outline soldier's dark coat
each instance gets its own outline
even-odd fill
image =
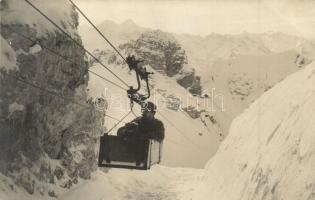
[[[165,131],[163,123],[159,120],[155,118],[153,119],[147,119],[144,117],[139,117],[128,123],[123,127],[120,128],[117,133],[118,136],[131,137],[131,136],[138,137],[142,137],[156,140],[160,142],[162,142],[165,136]]]

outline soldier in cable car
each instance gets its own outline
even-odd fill
[[[165,131],[163,123],[159,120],[155,118],[156,109],[156,105],[151,102],[149,102],[142,106],[142,116],[135,119],[119,129],[117,133],[118,136],[127,137],[135,137],[140,138],[153,139],[161,143],[163,140],[165,136]]]

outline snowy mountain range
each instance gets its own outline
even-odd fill
[[[313,112],[315,108],[315,64],[311,63],[301,70],[289,76],[261,96],[247,109],[233,121],[230,132],[213,158],[209,160],[205,169],[175,168],[160,166],[155,166],[148,172],[116,169],[104,172],[100,170],[94,173],[91,180],[81,182],[75,187],[61,194],[58,199],[67,200],[85,199],[87,194],[92,199],[116,200],[133,199],[155,199],[206,200],[210,198],[228,200],[242,200],[246,199],[257,200],[265,199],[270,200],[279,199],[294,200],[298,199],[305,200],[312,200],[315,196],[315,169],[314,142],[315,120]],[[44,199],[39,196],[29,195],[18,187],[14,196],[10,191],[9,187],[2,186],[4,192],[1,197],[5,199]]]
[[[99,30],[101,30],[106,36],[106,37],[110,38],[111,42],[116,46],[134,39],[138,38],[141,34],[149,29],[141,27],[135,24],[132,20],[128,20],[120,24],[118,24],[110,20],[104,20],[102,23],[97,26]],[[100,37],[91,26],[86,25],[82,25],[78,27],[78,30],[83,40],[85,47],[91,50],[98,49],[104,50],[105,49],[111,49],[111,47],[101,38]]]
[[[1,20],[0,107],[0,200],[15,199],[95,199],[112,200],[135,199],[157,199],[206,200],[210,199],[235,200],[283,199],[288,200],[313,200],[315,196],[315,142],[314,133],[315,87],[314,42],[280,33],[225,35],[212,34],[206,37],[167,33],[140,27],[130,20],[121,24],[107,21],[98,26],[117,47],[134,43],[139,56],[144,52],[150,52],[145,68],[155,73],[150,77],[151,98],[158,106],[157,118],[163,121],[166,131],[161,165],[154,166],[149,172],[113,169],[97,169],[98,139],[118,122],[112,118],[120,118],[131,110],[125,90],[107,82],[103,78],[118,84],[122,84],[102,66],[86,56],[84,50],[77,45],[39,15],[34,15],[34,9],[18,0],[0,1]],[[135,76],[113,51],[87,27],[78,27],[78,15],[69,3],[34,1],[39,7],[78,42],[92,51],[111,70],[130,85],[136,85]],[[166,72],[166,65],[152,62],[156,58],[165,63],[168,57],[181,67]],[[202,87],[202,95],[191,95],[189,83],[197,83]],[[166,42],[179,51],[173,54],[164,54],[165,44],[161,49],[155,47]],[[126,118],[126,122],[140,115],[139,106],[133,106],[134,113]],[[50,53],[44,46],[49,47],[70,59],[68,61]],[[137,43],[138,39],[149,37],[146,43]],[[113,134],[124,124],[120,124],[108,134]],[[186,62],[178,63],[178,57]],[[154,64],[163,66],[158,68]]]
[[[231,123],[232,119],[239,114],[253,102],[259,96],[288,75],[302,68],[314,59],[315,42],[294,36],[281,33],[275,33],[271,32],[262,34],[257,34],[245,33],[237,35],[229,35],[211,34],[207,36],[196,36],[185,34],[181,34],[166,33],[162,31],[153,31],[157,35],[164,39],[167,34],[169,38],[174,38],[185,52],[187,59],[183,69],[173,78],[180,82],[179,78],[191,84],[185,87],[190,89],[193,84],[197,83],[198,91],[210,98],[211,104],[210,108],[200,108],[208,111],[208,115],[213,116],[214,120],[218,122],[223,137],[227,134]],[[143,35],[152,32],[150,29],[141,27],[130,20],[120,24],[110,21],[106,21],[97,27],[106,35],[108,32],[108,38],[113,38],[114,44],[123,48],[127,43],[130,47],[130,41],[134,41],[139,47],[138,41],[142,41]],[[82,36],[84,43],[92,49],[108,50],[110,45],[105,45],[101,38],[95,34],[95,30],[84,27],[78,30]],[[141,48],[147,49],[153,48],[143,44]],[[153,58],[140,56],[144,59],[152,60]],[[159,64],[163,62],[155,60]]]

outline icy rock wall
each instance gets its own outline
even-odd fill
[[[13,1],[1,1],[1,36],[15,53],[17,66],[11,70],[1,65],[0,82],[0,141],[1,145],[0,160],[0,172],[14,180],[16,184],[22,186],[30,193],[38,191],[42,193],[49,189],[52,184],[68,188],[80,178],[86,179],[90,177],[91,172],[96,169],[96,153],[95,149],[98,137],[101,133],[102,112],[96,110],[93,106],[86,103],[86,89],[88,81],[88,64],[84,61],[85,52],[64,35],[51,27],[48,23],[43,21],[39,15],[21,2]],[[47,1],[34,1],[34,4],[39,4],[41,9],[55,15],[50,16],[54,19],[81,44],[81,37],[75,33],[78,23],[78,16],[70,6],[59,1],[55,3]],[[75,64],[66,61],[17,34],[22,34],[52,49],[76,62]],[[66,98],[64,99],[53,95],[16,80],[13,76],[18,77],[27,82],[58,94]],[[51,190],[48,194],[55,195]],[[77,105],[76,102],[86,106]],[[63,11],[64,7],[68,9]]]

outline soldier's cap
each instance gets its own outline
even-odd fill
[[[146,111],[150,112],[155,113],[157,109],[157,107],[154,103],[150,102],[145,103],[143,104],[141,109],[143,113],[145,111]]]

